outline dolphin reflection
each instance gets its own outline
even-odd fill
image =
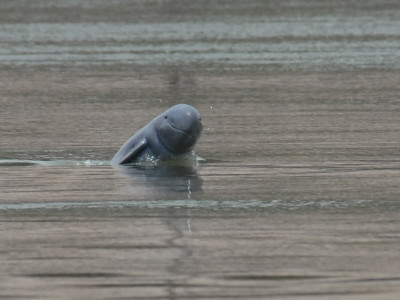
[[[159,165],[144,166],[142,165],[119,165],[118,168],[133,179],[132,184],[138,184],[138,180],[151,187],[159,192],[164,193],[172,192],[177,193],[183,193],[187,194],[187,198],[190,198],[192,193],[202,192],[202,179],[198,176],[195,166],[185,165],[161,164]]]

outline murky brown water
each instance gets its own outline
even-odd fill
[[[398,299],[400,294],[400,70],[400,5],[393,1],[259,1],[233,2],[131,1],[1,1],[0,10],[0,299],[321,299]],[[114,169],[108,163],[121,144],[143,125],[170,106],[182,102],[196,106],[203,116],[204,130],[196,151],[203,160],[192,168],[168,166],[126,171]]]

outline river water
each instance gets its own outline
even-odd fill
[[[0,2],[0,299],[393,299],[400,298],[400,4],[395,1],[189,1],[50,1],[12,1]],[[111,167],[109,161],[117,150],[133,133],[169,107],[178,103],[190,103],[202,113],[204,130],[196,150],[200,160],[189,167],[168,165],[124,170]]]

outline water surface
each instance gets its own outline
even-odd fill
[[[394,1],[248,1],[241,3],[222,1],[184,3],[180,1],[46,1],[2,1],[0,5],[0,175],[0,293],[1,299],[245,299],[338,299],[398,299],[400,291],[399,223],[400,141],[399,34],[400,6]],[[191,166],[146,166],[126,169],[112,168],[108,162],[121,145],[137,130],[167,108],[178,103],[193,104],[202,114],[204,130],[196,151],[202,159]]]

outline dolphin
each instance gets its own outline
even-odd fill
[[[125,143],[117,152],[111,160],[111,164],[115,166],[128,164],[139,163],[149,158],[162,160],[174,158],[191,152],[200,137],[202,130],[202,123],[200,113],[192,106],[185,104],[178,104],[170,108],[155,118],[144,127],[137,132],[130,138]]]

